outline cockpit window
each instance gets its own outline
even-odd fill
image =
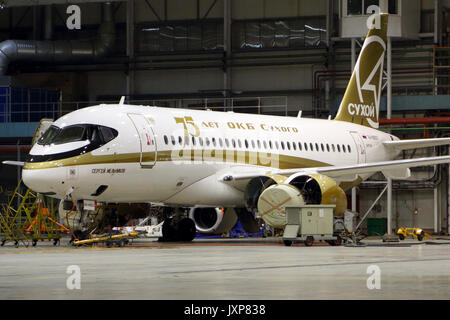
[[[99,126],[99,129],[103,137],[104,144],[114,139],[117,135],[117,131],[114,130],[110,128],[102,126]]]
[[[42,136],[37,143],[41,145],[62,144],[79,141],[85,141],[87,140],[96,145],[100,146],[112,140],[118,136],[118,132],[114,129],[102,126],[97,125],[85,124],[75,125],[65,127],[61,129],[55,126],[51,126]]]
[[[59,132],[59,128],[53,125],[48,128],[37,142],[38,144],[43,145],[50,144],[50,143],[58,133]]]
[[[52,142],[54,144],[62,144],[66,143],[79,141],[86,140],[86,138],[84,134],[85,132],[85,127],[81,126],[69,126],[62,129]]]

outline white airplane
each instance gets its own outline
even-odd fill
[[[304,204],[335,204],[335,214],[342,214],[348,206],[344,192],[379,171],[391,178],[408,178],[411,167],[449,163],[450,156],[400,160],[393,160],[402,150],[450,144],[450,138],[409,140],[401,141],[393,135],[377,130],[381,94],[383,65],[386,45],[387,15],[381,14],[381,27],[370,29],[335,119],[327,120],[167,108],[119,104],[93,106],[72,112],[56,120],[32,148],[22,170],[24,183],[34,191],[63,200],[71,207],[72,201],[89,200],[105,203],[154,203],[172,207],[192,207],[189,218],[175,219],[167,224],[165,239],[192,240],[196,229],[203,232],[225,232],[232,228],[238,217],[249,230],[254,226],[253,212],[257,210],[262,218],[269,225],[280,229],[285,223],[285,206]]]

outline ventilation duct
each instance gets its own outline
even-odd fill
[[[21,40],[7,40],[0,43],[0,75],[6,74],[9,63],[17,61],[34,61],[38,62],[59,63],[101,58],[110,53],[113,47],[115,38],[115,27],[113,19],[112,3],[108,3],[103,4],[103,20],[98,31],[97,39],[87,40],[81,40],[43,41]]]

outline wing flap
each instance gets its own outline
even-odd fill
[[[441,156],[439,157],[434,157],[411,159],[397,160],[344,166],[333,166],[309,168],[302,168],[282,170],[273,170],[268,172],[268,174],[289,175],[295,174],[300,172],[311,173],[318,173],[328,175],[326,176],[337,178],[345,176],[351,176],[361,174],[368,174],[378,172],[383,172],[390,177],[405,177],[409,175],[408,168],[415,167],[450,163],[450,156]],[[223,181],[228,181],[249,179],[261,176],[261,172],[248,172],[246,173],[235,173],[225,174],[223,177]]]

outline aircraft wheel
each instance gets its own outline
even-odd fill
[[[404,240],[405,238],[406,237],[402,234],[398,234],[400,240]]]
[[[284,245],[286,246],[290,246],[294,243],[290,240],[283,240]]]
[[[312,236],[308,236],[304,242],[305,244],[305,246],[312,246],[314,242],[314,238]]]
[[[120,239],[118,243],[119,248],[120,247],[124,247],[126,243],[125,239]]]
[[[107,240],[106,242],[106,246],[109,248],[111,248],[113,245],[113,241],[111,240]]]
[[[193,220],[189,218],[185,218],[181,220],[180,220],[177,225],[178,232],[177,237],[178,235],[179,240],[189,242],[187,241],[192,241],[195,237],[196,232],[196,228],[195,224]]]
[[[418,241],[422,241],[424,237],[424,232],[422,231],[417,237]]]

